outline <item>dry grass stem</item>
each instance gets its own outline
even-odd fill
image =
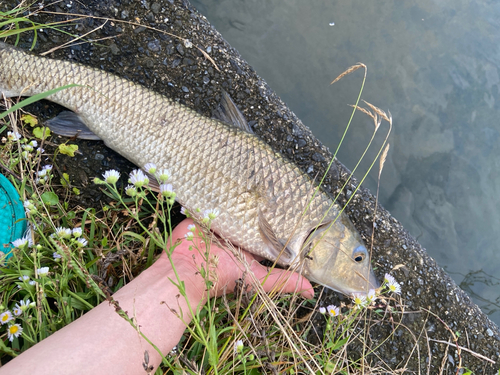
[[[361,68],[364,68],[365,70],[365,74],[366,76],[367,69],[366,65],[362,63],[358,63],[352,66],[347,69],[331,82],[332,85],[344,77],[348,75]]]
[[[369,106],[372,110],[385,120],[388,122],[390,122],[390,120],[386,113],[386,112],[375,106],[370,103],[363,100],[365,104]]]
[[[379,179],[381,174],[382,173],[383,167],[385,163],[389,149],[390,149],[390,144],[388,143],[385,147],[383,152],[382,153],[379,163]]]
[[[365,108],[353,105],[349,105],[350,107],[355,108],[360,111],[367,115],[373,119],[375,119],[375,115],[373,113],[366,109]]]
[[[57,46],[45,52],[40,54],[40,55],[44,56],[53,52],[61,48],[65,48],[66,46],[71,45],[76,41],[86,37],[88,35],[104,27],[108,21],[106,20],[104,23],[90,31],[67,42],[59,46]]]
[[[456,343],[451,342],[447,341],[431,339],[430,338],[427,340],[432,341],[438,343],[447,344],[445,345],[457,347],[461,350],[465,351],[471,354],[476,357],[494,364],[496,363],[495,361],[485,356],[471,350],[465,347],[456,345]]]

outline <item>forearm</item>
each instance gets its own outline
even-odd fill
[[[154,348],[148,344],[130,324],[116,313],[114,307],[105,301],[82,317],[30,349],[0,369],[0,373],[32,374],[74,374],[78,373],[107,374],[115,373],[124,374],[141,374],[144,370],[142,366],[145,350],[149,352],[150,364],[156,367],[162,360]],[[143,334],[165,354],[169,352],[178,342],[185,329],[184,325],[179,323],[179,319],[169,308],[173,309],[178,313],[182,311],[186,322],[191,321],[186,302],[169,279],[177,280],[167,258],[164,257],[113,296],[123,310],[132,318]],[[199,281],[201,285],[195,285],[191,282],[186,284],[186,290],[191,306],[195,309],[202,300],[203,282],[200,278],[191,278]],[[179,273],[185,275],[196,272],[188,263],[177,266]]]

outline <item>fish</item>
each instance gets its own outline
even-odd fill
[[[100,139],[110,148],[141,168],[150,163],[170,171],[169,182],[176,194],[176,200],[200,221],[207,209],[219,214],[211,221],[210,229],[236,246],[286,267],[292,267],[310,280],[343,294],[364,293],[379,286],[371,265],[370,254],[358,231],[329,195],[295,164],[263,141],[255,134],[229,95],[223,92],[220,105],[214,110],[215,118],[209,118],[178,102],[138,84],[102,70],[76,63],[39,56],[1,42],[0,47],[0,90],[5,97],[31,96],[68,85],[76,85],[51,94],[47,99],[69,109],[48,122],[50,127],[55,133],[87,139]]]

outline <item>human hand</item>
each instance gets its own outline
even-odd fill
[[[242,254],[245,258],[256,278],[261,281],[264,291],[269,292],[273,289],[285,293],[300,292],[303,297],[310,298],[314,297],[314,292],[310,282],[298,273],[280,269],[274,269],[269,273],[268,269],[259,263],[256,256],[246,251],[242,251]],[[181,265],[186,266],[193,271],[182,276],[191,277],[201,277],[197,272],[201,264],[205,262],[203,256],[205,250],[205,246],[202,240],[196,234],[200,232],[199,228],[192,232],[195,234],[193,241],[189,241],[185,239],[185,235],[188,231],[188,226],[194,224],[193,219],[184,219],[173,231],[171,237],[173,242],[180,241],[172,254],[172,258],[174,266]],[[233,291],[237,280],[243,277],[245,267],[233,254],[230,250],[219,247],[211,243],[210,250],[210,255],[218,257],[217,272],[217,281],[211,291],[211,296],[219,296],[223,294],[225,290],[229,292]],[[166,253],[161,256],[168,261]],[[190,280],[194,284],[199,285],[201,284],[193,282],[196,280]]]

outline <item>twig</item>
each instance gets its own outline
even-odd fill
[[[441,340],[430,339],[429,337],[429,341],[445,344],[452,346],[456,346],[457,347],[461,350],[468,352],[474,356],[478,358],[482,359],[494,364],[496,363],[495,361],[485,356],[471,350],[465,347],[460,346],[455,343]]]

